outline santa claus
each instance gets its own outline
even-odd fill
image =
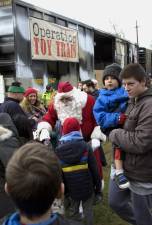
[[[73,117],[77,118],[80,123],[81,127],[81,131],[85,141],[89,141],[91,139],[98,139],[104,141],[105,141],[106,137],[105,136],[101,131],[99,126],[97,126],[93,115],[93,108],[95,101],[93,97],[82,91],[74,87],[68,82],[60,82],[58,86],[58,91],[55,97],[54,98],[54,102],[49,105],[48,112],[43,116],[43,121],[38,124],[37,132],[40,141],[44,141],[43,140],[48,138],[49,137],[49,133],[51,132],[55,125],[57,120],[60,120],[62,126],[64,121],[64,120],[69,117]]]

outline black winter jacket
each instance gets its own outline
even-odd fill
[[[71,198],[75,200],[87,200],[92,195],[95,190],[96,194],[101,192],[101,183],[96,163],[91,147],[83,140],[73,140],[68,142],[67,142],[58,146],[55,151],[57,155],[60,160],[63,172],[63,176],[65,185],[65,189]]]
[[[20,147],[20,145],[21,145],[19,136],[17,130],[10,117],[7,113],[0,113],[0,218],[1,218],[11,212],[15,209],[13,204],[9,197],[7,195],[4,190],[5,178],[5,169],[8,162],[13,153],[16,149]]]
[[[19,104],[19,101],[15,99],[8,97],[6,97],[4,103],[3,102],[0,106],[0,114],[1,112],[6,113],[8,113],[11,118],[13,121],[18,131],[20,138],[23,137],[23,141],[24,139],[26,140],[22,142],[25,142],[33,138],[32,131],[32,125],[30,120],[28,120],[28,118]]]

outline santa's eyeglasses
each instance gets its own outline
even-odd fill
[[[65,96],[61,98],[60,101],[63,102],[68,102],[69,100],[69,102],[73,100],[73,97],[65,97]]]

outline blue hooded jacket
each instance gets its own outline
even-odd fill
[[[30,225],[82,225],[82,223],[64,218],[63,216],[56,213],[55,213],[51,215],[50,218],[44,221],[38,223],[34,223]],[[20,222],[20,215],[17,211],[17,213],[12,214],[9,218],[5,220],[5,222],[1,225],[23,225]]]
[[[128,95],[124,88],[122,87],[118,87],[120,88],[112,89],[114,90],[101,89],[99,95],[99,96],[96,101],[93,109],[93,113],[96,121],[99,126],[104,130],[108,128],[113,128],[118,126],[119,117],[121,113],[124,113],[127,107]]]
[[[20,220],[20,214],[17,212],[13,214],[2,224],[5,225],[21,225]],[[57,218],[57,214],[53,214],[49,219],[39,223],[38,223],[34,225],[49,225],[54,224],[54,222]]]

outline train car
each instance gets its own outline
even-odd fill
[[[98,30],[94,30],[94,41],[95,45],[94,52],[94,67],[96,79],[99,81],[99,85],[101,88],[102,84],[102,77],[103,71],[105,67],[106,66],[114,62],[118,63],[122,68],[129,63],[133,62],[131,63],[137,62],[137,45],[130,42],[115,35]]]
[[[98,74],[97,78],[101,78],[101,74],[97,71],[103,71],[104,67],[110,63],[117,62],[122,66],[123,66],[130,61],[135,60],[135,46],[127,41],[105,32],[101,31],[82,23],[43,9],[19,0],[0,0],[0,72],[4,78],[6,88],[12,81],[16,79],[22,82],[25,87],[32,86],[42,91],[44,90],[47,83],[50,82],[56,87],[59,80],[70,80],[75,86],[79,80],[84,80],[94,78]]]

